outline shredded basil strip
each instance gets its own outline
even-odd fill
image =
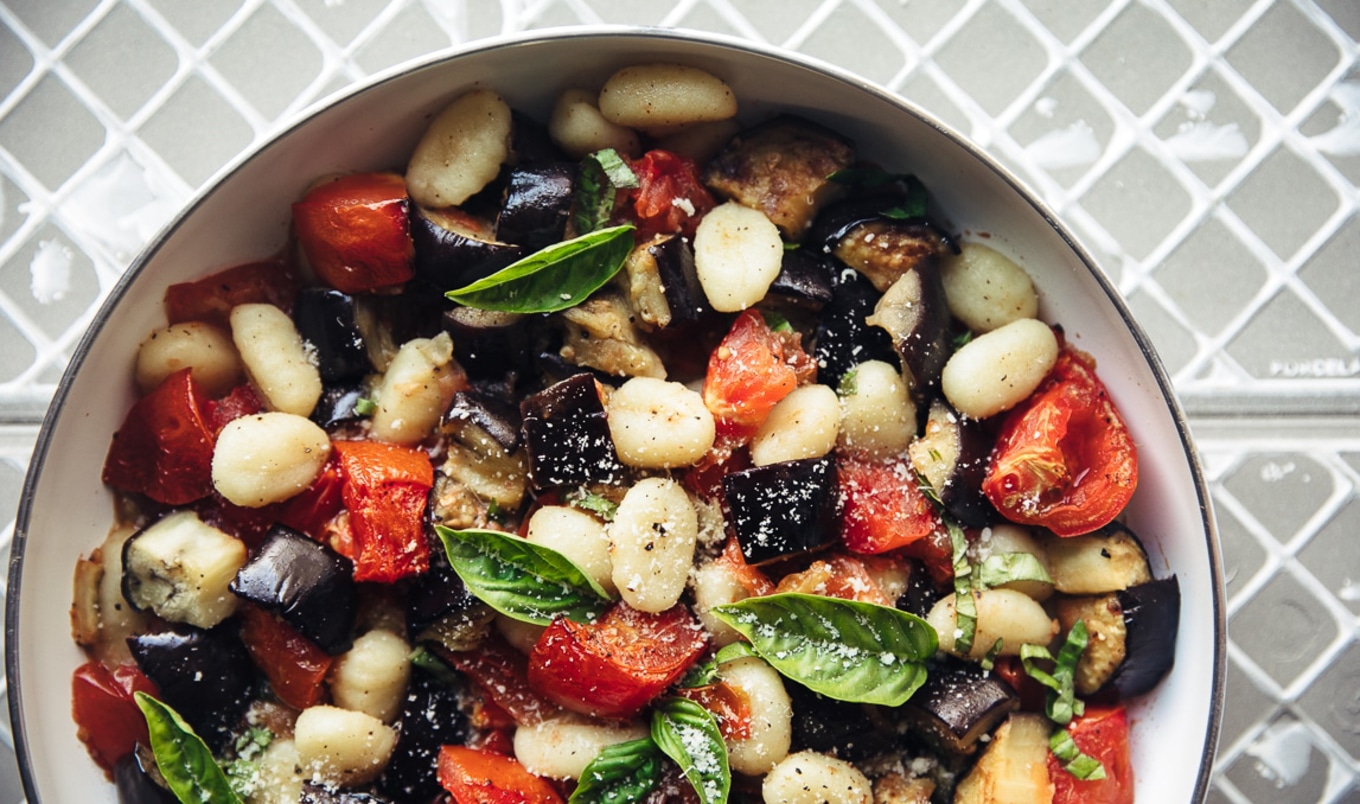
[[[762,311],[762,317],[767,327],[773,332],[794,332],[793,327],[787,318],[778,312],[772,311]]]
[[[607,148],[587,156],[580,164],[572,216],[575,232],[583,234],[592,232],[605,226],[613,215],[618,190],[640,186],[637,176],[618,153],[613,148]]]
[[[370,417],[377,411],[378,405],[372,400],[361,396],[355,403],[353,407],[353,411],[356,416],[363,417]]]
[[[582,488],[578,492],[568,495],[568,503],[574,507],[595,514],[608,523],[613,520],[618,510],[618,504],[605,497]]]
[[[570,308],[580,303],[605,284],[620,270],[633,246],[631,223],[593,231],[546,247],[517,261],[489,276],[458,289],[448,291],[445,296],[458,304],[481,309],[517,313],[548,313]]]
[[[435,529],[443,543],[451,565],[471,593],[497,611],[516,620],[545,626],[560,615],[579,622],[594,622],[612,602],[605,590],[569,559],[557,551],[503,532],[486,530],[455,530],[436,524]]]
[[[606,148],[592,154],[591,158],[599,165],[614,188],[623,189],[637,188],[640,184],[637,176],[624,159],[612,148]]]
[[[857,382],[858,366],[845,372],[842,376],[837,386],[836,391],[839,396],[844,397],[853,396],[858,393]]]
[[[955,652],[965,655],[971,651],[976,630],[977,607],[973,592],[975,585],[972,574],[973,570],[967,559],[968,542],[962,528],[950,519],[945,521],[951,541],[954,576],[956,628],[955,643]]]
[[[1025,552],[993,553],[976,566],[976,580],[983,587],[993,587],[1020,581],[1036,581],[1046,583],[1053,583],[1051,578],[1043,565],[1035,555]]]
[[[633,804],[644,801],[656,787],[662,778],[662,755],[654,741],[649,736],[639,739],[607,746],[587,765],[579,778],[577,786],[568,800],[568,804]]]
[[[659,749],[676,763],[692,785],[702,804],[721,804],[727,801],[731,785],[731,775],[726,747],[714,716],[704,708],[686,698],[668,697],[655,704],[651,724],[651,738]]]
[[[715,607],[713,613],[748,639],[754,652],[785,676],[828,697],[843,701],[900,706],[921,686],[927,676],[924,662],[936,652],[939,643],[934,628],[917,616],[896,609],[869,603],[801,593],[779,593]]]
[[[1084,713],[1084,703],[1075,697],[1074,676],[1077,663],[1088,642],[1088,633],[1083,621],[1078,620],[1071,628],[1056,658],[1043,646],[1027,644],[1021,646],[1020,654],[1023,667],[1028,675],[1047,688],[1046,713],[1050,720],[1060,725],[1066,726],[1073,717]],[[1038,660],[1051,661],[1054,665],[1052,672],[1046,672],[1034,663]]]
[[[462,683],[462,677],[447,663],[423,645],[419,645],[410,655],[410,660],[412,665],[425,671],[441,683],[453,687],[459,687]]]
[[[1058,760],[1064,763],[1064,769],[1079,780],[1094,781],[1106,778],[1105,769],[1100,761],[1081,752],[1068,731],[1060,728],[1050,737],[1050,750]]]
[[[923,184],[914,175],[908,175],[902,178],[906,186],[906,195],[900,204],[886,209],[881,212],[884,217],[896,220],[908,220],[924,218],[927,211],[928,194]]]
[[[204,804],[241,804],[241,799],[232,789],[226,775],[202,740],[174,709],[146,693],[138,691],[134,693],[134,698],[147,723],[152,751],[159,769],[170,789],[181,802],[200,802]]]

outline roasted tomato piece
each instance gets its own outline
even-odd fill
[[[799,347],[790,348],[791,342],[769,328],[759,311],[747,310],[738,316],[727,334],[710,356],[703,392],[704,403],[717,419],[719,432],[748,438],[762,424],[772,408],[799,384],[799,372],[795,367],[805,355]]]
[[[428,570],[429,548],[424,530],[423,516],[429,492],[433,484],[433,469],[428,456],[420,450],[374,441],[340,441],[334,443],[343,479],[341,494],[348,516],[354,544],[355,580],[389,583]]]
[[[225,425],[238,418],[265,411],[265,404],[258,393],[250,384],[241,384],[221,398],[208,401],[205,406],[204,413],[207,423],[215,434],[219,433]]]
[[[504,710],[519,725],[533,726],[561,711],[557,706],[532,688],[528,676],[528,657],[516,650],[494,633],[475,649],[467,651],[450,651],[437,646],[433,648],[437,654],[455,668],[469,677],[495,705]]]
[[[133,664],[121,665],[111,670],[98,661],[90,661],[76,669],[72,677],[72,709],[80,740],[84,742],[92,758],[108,773],[118,761],[131,754],[136,744],[148,744],[148,732],[145,719],[133,698],[133,693],[139,690],[158,697],[157,687]]]
[[[155,389],[135,403],[114,435],[103,468],[102,481],[115,489],[144,494],[155,501],[171,505],[182,505],[205,497],[212,492],[211,463],[216,435],[203,416],[206,402],[187,368],[169,376]]]
[[[619,602],[593,624],[581,624],[559,617],[544,631],[530,654],[529,680],[535,689],[565,708],[593,716],[624,719],[632,716],[681,676],[706,648],[707,639],[703,628],[683,604],[657,614],[645,613]]]
[[[291,208],[298,241],[312,269],[322,282],[345,293],[364,293],[401,284],[413,278],[414,247],[411,239],[408,214],[409,204],[404,178],[392,173],[362,173],[348,175],[316,186]]]
[[[739,542],[735,537],[729,537],[725,542],[723,550],[717,560],[725,564],[750,597],[772,594],[775,590],[775,586],[763,572],[747,563]]]
[[[991,463],[983,483],[983,492],[1002,515],[1016,523],[1045,527],[1061,537],[1086,534],[1108,523],[1126,506],[1136,487],[1138,470],[1135,445],[1124,421],[1094,370],[1094,359],[1070,346],[1064,346],[1052,371],[1035,392],[1006,416],[991,456]]]
[[[716,202],[700,181],[695,163],[688,158],[663,150],[652,150],[630,164],[640,186],[628,192],[629,214],[636,224],[638,242],[644,242],[656,235],[678,233],[693,238],[701,217],[715,206]]]
[[[715,716],[724,740],[739,740],[748,739],[751,734],[751,714],[750,698],[744,690],[720,680],[715,683],[702,686],[676,689],[677,694],[697,703]]]
[[[455,804],[560,804],[563,800],[551,783],[529,771],[514,758],[490,751],[460,746],[446,745],[441,748],[438,758],[437,773],[440,784],[453,798]]]
[[[876,554],[907,546],[941,529],[941,523],[933,505],[920,489],[910,462],[905,459],[878,461],[847,454],[839,454],[837,465],[841,496],[843,503],[841,516],[842,538],[847,548],[855,553]]]
[[[804,593],[890,606],[894,606],[894,601],[890,600],[862,560],[850,556],[836,555],[824,560],[816,560],[805,570],[787,575],[781,579],[775,591],[779,593]]]
[[[252,605],[240,607],[238,614],[241,619],[241,639],[256,666],[263,672],[281,701],[299,710],[322,703],[325,699],[325,680],[334,660],[319,647],[272,613]]]
[[[168,321],[172,324],[190,321],[205,321],[229,329],[229,312],[237,305],[249,303],[269,303],[289,312],[300,290],[300,283],[287,263],[280,259],[272,259],[233,266],[198,280],[171,285],[164,294],[163,301]]]
[[[1134,804],[1134,780],[1129,741],[1130,732],[1126,711],[1122,705],[1095,706],[1088,703],[1084,714],[1068,723],[1067,730],[1081,752],[1101,762],[1105,775],[1103,779],[1080,780],[1065,770],[1059,760],[1050,753],[1048,760],[1050,778],[1054,787],[1053,804]]]

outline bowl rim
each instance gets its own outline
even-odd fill
[[[972,140],[904,96],[837,65],[792,50],[731,35],[686,28],[605,24],[546,28],[494,36],[437,50],[385,69],[346,88],[320,98],[218,169],[147,243],[111,289],[75,347],[46,411],[26,471],[13,532],[7,579],[4,631],[6,696],[19,775],[28,801],[40,802],[31,765],[18,654],[23,567],[37,483],[75,377],[111,315],[141,273],[180,226],[240,168],[319,115],[353,97],[425,69],[487,51],[547,41],[635,38],[670,40],[747,53],[817,71],[864,91],[916,118],[957,145],[1002,180],[1047,223],[1086,268],[1116,310],[1146,360],[1174,424],[1191,474],[1206,539],[1212,588],[1213,660],[1209,716],[1202,744],[1204,748],[1191,801],[1204,801],[1210,785],[1221,731],[1226,679],[1227,647],[1226,592],[1218,531],[1200,456],[1192,440],[1188,420],[1162,361],[1121,295],[1089,251],[1040,196],[1007,167]]]

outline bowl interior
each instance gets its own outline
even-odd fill
[[[1062,324],[1074,344],[1097,357],[1100,373],[1125,415],[1141,451],[1140,487],[1128,512],[1128,524],[1146,540],[1157,576],[1176,572],[1184,595],[1175,669],[1166,682],[1132,710],[1139,801],[1197,801],[1205,792],[1216,738],[1223,662],[1223,594],[1208,498],[1165,374],[1125,308],[1082,250],[994,163],[900,100],[831,68],[823,69],[743,43],[665,31],[609,31],[516,38],[407,68],[318,111],[239,164],[197,201],[140,260],[109,300],[71,364],[38,442],[20,511],[7,617],[10,704],[25,783],[31,801],[115,801],[114,791],[78,742],[70,714],[69,677],[84,657],[68,636],[71,581],[76,557],[98,545],[110,527],[113,503],[99,476],[108,442],[134,398],[131,367],[136,347],[148,331],[164,323],[160,296],[167,285],[274,252],[285,243],[290,203],[319,174],[401,167],[428,119],[454,96],[475,85],[493,88],[515,108],[544,120],[554,97],[567,86],[596,85],[619,66],[642,61],[681,61],[707,69],[727,80],[742,101],[742,117],[754,122],[775,109],[805,114],[855,139],[861,150],[892,170],[912,171],[926,183],[959,232],[979,237],[1015,258],[1037,281],[1043,318]]]

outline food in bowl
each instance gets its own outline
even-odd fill
[[[167,324],[142,343],[137,360],[138,399],[105,456],[104,480],[123,494],[120,521],[99,550],[77,566],[76,635],[92,657],[75,675],[76,715],[91,753],[128,788],[156,792],[156,770],[181,798],[232,788],[250,800],[434,799],[446,792],[463,802],[503,789],[542,800],[596,800],[609,790],[712,801],[743,794],[795,801],[800,787],[842,785],[852,800],[990,800],[994,786],[1033,788],[1037,800],[1132,799],[1124,698],[1149,691],[1171,667],[1179,613],[1175,576],[1156,581],[1138,536],[1116,520],[1136,488],[1137,450],[1091,359],[1038,315],[1038,293],[1021,267],[976,239],[960,244],[918,181],[868,164],[846,137],[801,115],[777,115],[734,130],[735,96],[717,76],[691,67],[652,64],[619,71],[596,93],[564,92],[544,130],[485,88],[462,94],[431,122],[404,170],[324,177],[292,206],[296,249],[166,289]]]

